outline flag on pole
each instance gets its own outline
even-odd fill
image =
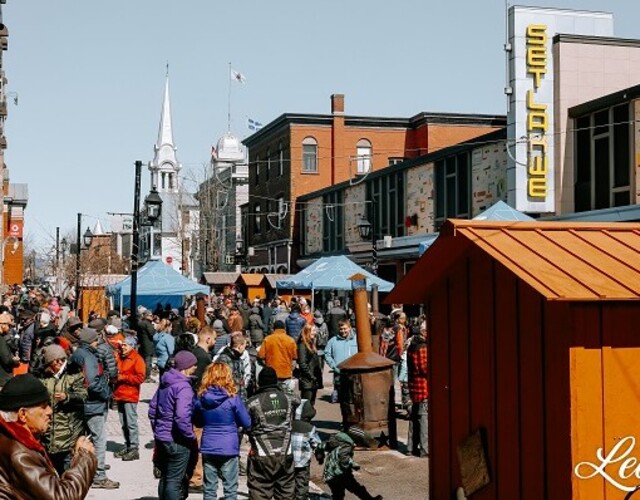
[[[237,71],[233,69],[231,69],[231,79],[236,81],[242,84],[246,84],[246,78],[244,75]]]
[[[247,118],[247,126],[249,130],[256,131],[260,130],[263,126],[263,124],[254,120],[250,118]]]

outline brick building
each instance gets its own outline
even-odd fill
[[[505,126],[505,116],[434,113],[420,113],[410,118],[367,117],[346,115],[344,94],[331,95],[331,114],[283,114],[260,130],[243,141],[249,151],[249,201],[243,208],[245,233],[243,237],[248,254],[248,270],[253,271],[283,273],[296,271],[300,247],[300,210],[296,203],[298,197],[317,190],[345,182],[357,184],[377,170],[474,138]],[[341,203],[338,199],[326,202]]]

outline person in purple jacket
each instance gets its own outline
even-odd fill
[[[240,443],[238,429],[251,427],[251,419],[239,395],[229,365],[218,361],[208,366],[203,377],[194,406],[194,424],[203,428],[201,447],[204,475],[204,500],[216,499],[218,479],[222,479],[224,499],[237,499]]]
[[[191,461],[193,450],[198,448],[192,422],[194,394],[190,377],[195,373],[197,361],[195,355],[188,351],[181,351],[176,354],[174,368],[169,369],[162,375],[159,386],[150,403],[148,415],[154,435],[157,456],[156,460],[161,473],[158,489],[159,498],[165,500],[181,500],[187,496],[188,480],[187,470]]]

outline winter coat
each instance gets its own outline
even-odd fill
[[[261,344],[263,340],[264,336],[265,326],[260,315],[256,312],[255,312],[249,316],[249,322],[250,338],[253,345]]]
[[[270,306],[266,305],[264,306],[263,306],[261,315],[264,327],[265,328],[263,328],[265,332],[269,332],[271,328],[272,324],[273,316],[273,310]]]
[[[146,366],[144,360],[137,351],[133,350],[126,357],[119,355],[117,360],[118,368],[118,374],[114,389],[114,399],[117,401],[132,403],[138,403],[140,394],[140,385],[144,382],[146,374]]]
[[[294,339],[296,343],[298,342],[301,332],[303,328],[306,324],[306,319],[296,312],[292,312],[287,318],[285,322],[286,331],[288,335]]]
[[[288,379],[292,377],[292,363],[297,357],[297,347],[295,341],[287,335],[285,331],[281,329],[276,329],[273,333],[265,338],[258,352],[258,358],[264,360],[265,364],[273,368],[276,372],[278,379]]]
[[[7,343],[8,336],[0,335],[0,387],[4,386],[9,380],[12,377],[13,369],[15,365],[12,353]]]
[[[137,334],[140,345],[140,354],[144,357],[149,357],[153,355],[153,350],[154,346],[153,342],[153,338],[155,334],[155,330],[152,324],[149,320],[145,319],[139,319],[137,323]]]
[[[48,457],[44,448],[25,427],[17,423],[8,423],[0,418],[0,488],[0,498],[19,500],[35,499],[42,500],[76,500],[86,498],[97,468],[97,461],[96,456],[82,449],[74,455],[69,468],[62,477],[59,476]]]
[[[190,378],[178,371],[172,368],[162,375],[159,386],[149,405],[148,415],[155,439],[167,443],[174,441],[189,446],[195,438],[192,423],[193,402],[195,394],[192,387]]]
[[[19,355],[21,363],[29,363],[31,359],[31,354],[34,347],[35,337],[35,322],[32,322],[27,326],[23,329],[20,337],[19,348]]]
[[[237,311],[232,311],[227,320],[228,325],[231,332],[239,331],[243,332],[245,330],[244,325],[244,321],[241,314]]]
[[[358,352],[357,341],[353,331],[348,337],[344,338],[339,335],[332,337],[328,342],[324,352],[326,361],[328,365],[334,372],[339,373],[338,365],[350,357]]]
[[[308,349],[304,342],[299,342],[297,347],[298,351],[299,381],[299,386],[300,390],[309,390],[318,389],[323,387],[323,381],[322,372],[320,364],[320,359],[317,352],[314,352]]]
[[[227,346],[229,345],[230,339],[230,334],[226,333],[218,334],[218,335],[214,344],[213,351],[214,355],[216,355],[220,352]]]
[[[316,337],[316,344],[319,350],[324,350],[328,341],[330,336],[327,324],[322,317],[315,317],[314,322],[317,330]]]
[[[234,382],[241,399],[246,400],[247,395],[246,391],[245,376],[244,364],[241,358],[242,355],[237,351],[231,348],[231,346],[227,346],[218,353],[213,361],[227,364],[231,370]]]
[[[170,333],[164,332],[156,332],[153,337],[154,345],[157,357],[157,364],[159,368],[163,369],[165,368],[170,357],[174,354],[175,348],[175,338]]]
[[[243,322],[242,330],[247,330],[249,327],[249,318],[251,314],[251,310],[252,308],[245,302],[239,305],[238,310],[238,312],[239,312]]]
[[[96,355],[99,361],[100,361],[109,380],[113,380],[117,378],[118,374],[118,370],[116,361],[112,347],[104,338],[101,338],[97,347],[96,348]]]
[[[41,379],[49,393],[51,406],[53,410],[50,427],[42,440],[50,454],[73,450],[77,439],[84,433],[84,403],[88,395],[83,374],[77,373],[73,375],[64,372],[57,378],[51,375]],[[66,398],[61,401],[56,401],[53,396],[56,393],[66,393]]]
[[[338,477],[350,471],[356,464],[353,459],[355,446],[354,442],[347,433],[339,432],[334,435],[325,443],[324,447],[328,454],[325,460],[323,478],[326,482]]]
[[[84,406],[85,417],[104,414],[107,409],[107,402],[111,396],[111,391],[109,387],[108,380],[101,364],[96,357],[95,350],[89,345],[85,343],[81,343],[69,360],[69,366],[68,370],[69,374],[83,373],[88,393]]]
[[[215,386],[208,388],[194,403],[194,422],[199,427],[204,427],[201,442],[201,454],[221,456],[239,456],[239,444],[238,427],[248,429],[251,425],[251,419],[239,395],[231,396],[222,388]]]

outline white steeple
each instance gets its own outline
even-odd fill
[[[151,185],[156,187],[159,192],[178,192],[178,176],[181,166],[177,159],[175,146],[173,140],[170,99],[168,65],[167,70],[163,102],[157,141],[154,147],[154,158],[150,164],[149,168],[151,175]]]

